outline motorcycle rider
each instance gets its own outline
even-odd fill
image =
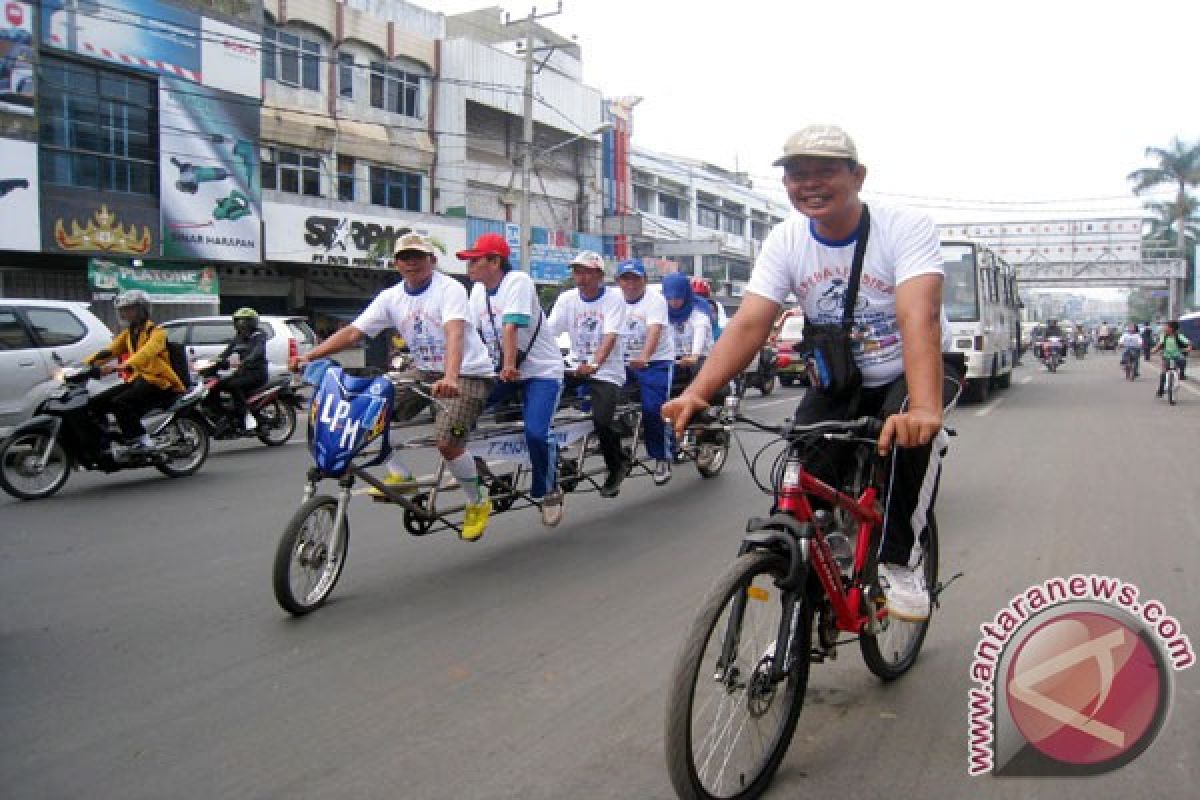
[[[118,314],[127,327],[117,335],[109,346],[85,359],[85,363],[99,367],[102,377],[121,370],[126,381],[95,396],[90,400],[90,409],[102,419],[106,413],[112,412],[126,442],[133,444],[131,449],[144,451],[152,448],[152,443],[141,421],[141,417],[150,410],[170,405],[179,394],[185,391],[184,384],[171,367],[167,346],[167,334],[150,319],[150,297],[145,291],[135,289],[119,293],[113,302]],[[110,364],[115,358],[118,364]]]
[[[1056,319],[1050,319],[1044,332],[1043,358],[1047,359],[1051,357],[1050,349],[1053,343],[1049,341],[1053,337],[1058,337],[1060,341],[1058,346],[1065,348],[1066,338],[1061,327]],[[1065,356],[1065,350],[1060,354]]]
[[[256,420],[246,409],[246,396],[267,383],[268,377],[268,364],[266,352],[268,336],[259,327],[259,316],[255,309],[243,306],[232,314],[235,337],[216,358],[215,369],[228,369],[231,355],[237,354],[238,364],[232,374],[220,379],[206,399],[206,403],[218,419],[222,418],[220,396],[222,392],[229,393],[233,406],[232,419],[235,425],[240,426],[249,432],[257,427]]]

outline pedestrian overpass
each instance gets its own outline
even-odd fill
[[[1181,258],[1162,258],[1143,250],[1143,219],[1139,217],[1107,217],[1109,218],[1007,222],[957,223],[938,225],[942,239],[965,239],[983,244],[1015,268],[1018,283],[1021,288],[1127,288],[1138,287],[1168,289],[1172,317],[1178,310],[1187,263]]]

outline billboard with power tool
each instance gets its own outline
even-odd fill
[[[239,97],[183,81],[161,77],[159,94],[160,126],[160,193],[162,248],[164,257],[255,263],[260,260],[261,206],[260,195],[261,183],[258,158],[259,108]]]

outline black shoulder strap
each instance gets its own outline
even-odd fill
[[[859,290],[869,231],[869,208],[864,204],[856,236],[855,248],[852,263],[852,270],[844,300],[842,326],[845,330],[849,331],[853,324],[853,314]]]

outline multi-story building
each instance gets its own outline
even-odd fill
[[[439,265],[448,272],[463,272],[453,253],[466,245],[465,222],[436,214],[439,54],[445,32],[445,16],[399,0],[267,0],[264,4],[262,69],[264,92],[260,149],[266,235],[262,267],[247,270],[250,285],[258,290],[260,306],[279,306],[279,311],[304,309],[320,323],[354,316],[374,294],[397,279],[389,269],[394,239],[413,229],[430,235],[444,248]]]
[[[216,305],[216,264],[258,262],[262,232],[257,150],[261,99],[259,23],[261,4],[241,2],[164,2],[125,0],[101,3],[7,1],[0,39],[0,158],[0,215],[0,293],[85,299],[131,284],[148,286],[164,297],[205,308]]]
[[[526,38],[531,39],[538,68],[533,80],[533,122],[532,157],[529,171],[531,236],[530,272],[538,282],[559,282],[568,275],[568,264],[576,249],[602,250],[603,242],[596,229],[603,205],[600,141],[604,120],[602,93],[582,83],[581,47],[544,26],[534,23],[530,37],[526,21],[506,25],[497,7],[446,17],[446,41],[442,44],[437,127],[438,211],[447,215],[466,218],[469,239],[487,231],[507,234],[514,249],[514,262],[519,260],[525,69]]]
[[[772,195],[755,191],[749,177],[697,160],[662,154],[635,146],[630,155],[631,212],[641,218],[641,234],[633,237],[632,252],[660,270],[680,270],[709,279],[719,293],[738,296],[748,280],[753,263],[769,230],[790,212],[786,205]]]

